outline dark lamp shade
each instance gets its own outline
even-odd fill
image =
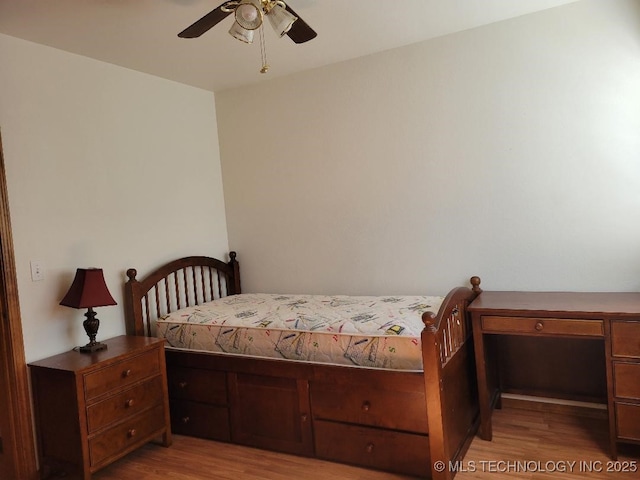
[[[78,267],[75,277],[71,286],[65,297],[61,300],[60,305],[66,306],[79,309],[103,306],[117,305],[107,288],[104,278],[102,269],[96,268],[82,269]]]

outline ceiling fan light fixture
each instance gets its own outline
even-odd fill
[[[245,43],[252,44],[254,35],[254,30],[248,30],[242,27],[238,22],[234,22],[232,26],[229,31],[229,34],[233,37]]]
[[[261,26],[263,21],[263,14],[260,0],[245,0],[238,5],[235,10],[235,18],[237,23],[243,28],[247,30],[255,30]]]
[[[273,28],[280,37],[284,36],[291,28],[293,24],[298,18],[290,13],[280,2],[272,7],[267,16]]]

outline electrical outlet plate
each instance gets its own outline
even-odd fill
[[[31,273],[32,281],[40,281],[44,280],[44,274],[42,262],[38,261],[31,261],[30,263],[31,269]]]

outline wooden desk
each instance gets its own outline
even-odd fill
[[[469,307],[472,318],[481,421],[480,436],[486,440],[492,440],[491,411],[500,400],[499,383],[491,366],[495,359],[489,358],[485,343],[485,335],[522,335],[534,337],[547,337],[585,339],[602,339],[605,352],[607,384],[607,403],[609,419],[611,454],[613,458],[617,458],[617,442],[640,443],[640,293],[508,292],[490,292],[484,291]]]

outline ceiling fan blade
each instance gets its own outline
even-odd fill
[[[305,22],[300,17],[287,3],[286,6],[286,10],[293,15],[297,17],[297,19],[293,24],[290,30],[286,33],[294,42],[298,44],[306,42],[316,37],[317,33]]]
[[[194,38],[199,37],[228,16],[232,10],[228,11],[224,11],[223,8],[230,2],[225,2],[188,27],[178,34],[179,37],[184,38]]]

